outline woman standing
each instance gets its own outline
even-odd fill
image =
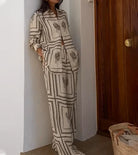
[[[79,55],[78,51],[74,46],[72,38],[70,34],[69,23],[67,18],[67,14],[64,10],[58,9],[63,0],[42,0],[42,4],[39,10],[35,11],[31,18],[30,23],[30,27],[29,44],[32,49],[37,52],[39,59],[42,63],[42,67],[44,75],[45,84],[48,96],[48,102],[51,122],[53,134],[52,148],[57,151],[59,155],[84,155],[84,153],[80,152],[74,144],[73,146],[74,134],[76,131],[76,119],[75,113],[77,97],[77,84],[79,65]]]

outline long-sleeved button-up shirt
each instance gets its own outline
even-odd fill
[[[63,39],[64,45],[66,49],[68,54],[69,54],[69,58],[71,62],[71,64],[74,69],[77,68],[78,68],[79,62],[78,51],[74,46],[72,38],[70,33],[69,24],[66,11],[59,9],[56,8],[57,13],[57,17],[56,14],[50,9],[49,9],[43,13],[38,11],[35,11],[32,16],[30,21],[30,25],[29,42],[30,47],[34,49],[34,51],[38,51],[36,50],[41,47],[43,52],[44,51],[46,52],[50,50],[50,48],[61,46],[62,41],[62,37]]]

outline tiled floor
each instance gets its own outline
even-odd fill
[[[91,138],[86,141],[82,142],[77,140],[75,140],[75,145],[82,151],[87,155],[113,155],[112,146],[110,138],[104,137],[99,135],[95,135],[97,136]],[[58,154],[51,149],[51,145],[50,145],[37,149],[34,150],[26,153],[22,153],[21,155],[56,155]]]

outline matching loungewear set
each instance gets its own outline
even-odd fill
[[[50,115],[52,130],[53,134],[52,147],[55,151],[57,151],[59,155],[86,155],[80,151],[79,151],[75,145],[73,145],[74,135],[76,131],[76,113],[75,113],[77,98],[77,84],[79,65],[80,67],[79,58],[79,52],[74,46],[71,35],[70,34],[69,23],[67,18],[67,14],[64,10],[56,8],[57,16],[55,14],[52,10],[49,9],[43,13],[38,11],[34,12],[31,18],[30,23],[29,44],[36,52],[38,48],[42,48],[43,57],[37,56],[42,63],[41,64],[44,75],[45,84],[47,92],[48,98],[49,111]],[[63,37],[64,44],[61,43]]]

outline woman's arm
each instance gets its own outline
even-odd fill
[[[39,18],[37,12],[35,12],[31,17],[30,21],[30,25],[29,29],[30,27],[29,36],[29,45],[31,49],[32,47],[34,51],[36,51],[38,55],[42,57],[43,57],[41,45],[40,41],[42,26],[39,20]],[[40,60],[41,58],[39,57],[39,60],[42,61],[43,60]]]
[[[32,16],[30,20],[30,25],[29,29],[30,27],[29,36],[29,46],[35,50],[36,52],[37,50],[37,49],[41,47],[40,40],[42,26],[39,20],[39,18],[36,12],[32,15]]]

